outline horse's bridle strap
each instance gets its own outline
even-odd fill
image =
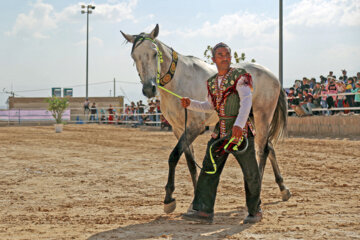
[[[156,81],[160,86],[164,86],[171,81],[175,73],[177,65],[178,59],[178,53],[171,48],[172,52],[172,60],[169,69],[166,74],[162,77],[160,77],[160,63],[164,62],[163,61],[162,53],[157,44],[156,41],[151,38],[146,37],[142,38],[141,37],[136,40],[138,41],[144,39],[144,40],[148,40],[154,43],[156,47],[158,55],[158,61],[157,74]]]

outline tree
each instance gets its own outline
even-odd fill
[[[46,101],[49,105],[48,106],[48,110],[51,111],[52,115],[54,118],[57,124],[61,124],[62,122],[62,117],[65,110],[68,106],[69,105],[69,101],[68,98],[50,97],[52,98],[47,98]]]
[[[204,52],[204,56],[206,60],[204,61],[206,62],[213,65],[214,64],[211,59],[212,57],[212,47],[208,45],[206,50]],[[235,59],[235,63],[239,63],[240,61],[244,62],[246,58],[245,53],[241,53],[241,55],[240,57],[236,51],[234,51],[233,55],[233,59]],[[251,59],[251,62],[254,63],[256,62],[255,59]]]

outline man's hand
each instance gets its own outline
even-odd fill
[[[191,102],[189,98],[184,97],[181,99],[181,103],[184,108],[186,108],[190,105],[190,101]]]
[[[232,137],[235,137],[235,142],[238,142],[239,140],[242,136],[242,128],[238,126],[236,126],[234,125],[232,129]]]

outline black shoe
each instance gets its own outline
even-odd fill
[[[261,221],[262,219],[262,211],[257,212],[255,215],[253,215],[249,214],[243,221],[244,224],[253,224]]]
[[[211,223],[213,222],[213,218],[214,214],[212,213],[207,213],[200,211],[195,211],[193,212],[182,214],[182,218],[186,220],[195,221],[205,223]]]

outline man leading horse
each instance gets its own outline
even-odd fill
[[[187,220],[193,220],[203,222],[212,222],[214,214],[214,207],[217,189],[221,173],[230,152],[223,151],[224,144],[220,144],[217,150],[218,154],[212,159],[211,146],[223,137],[225,141],[226,136],[232,134],[231,138],[237,143],[245,137],[248,142],[247,149],[241,154],[235,151],[233,154],[240,165],[243,172],[247,206],[249,215],[244,219],[244,223],[254,223],[259,222],[262,218],[262,212],[260,206],[261,179],[256,157],[254,145],[254,134],[252,125],[249,120],[249,116],[252,105],[252,95],[251,91],[252,83],[252,79],[251,75],[241,68],[231,68],[231,50],[227,44],[220,43],[213,47],[212,54],[212,59],[218,69],[218,73],[208,79],[207,82],[208,96],[207,101],[202,102],[182,97],[181,102],[184,108],[195,111],[204,112],[217,112],[219,120],[211,137],[208,143],[205,157],[196,188],[193,203],[193,211],[183,214],[183,218]],[[214,168],[214,164],[217,164],[217,169],[210,171]]]

